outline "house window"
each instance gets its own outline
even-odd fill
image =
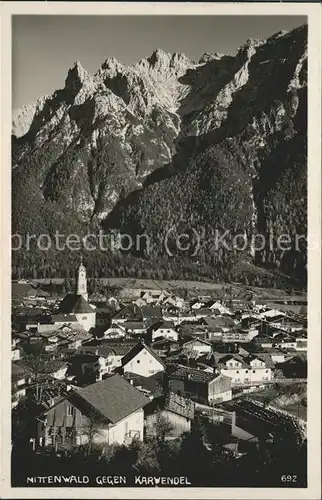
[[[266,370],[266,373],[270,372],[268,371],[270,370]]]
[[[140,360],[137,360],[138,365],[140,362]]]
[[[81,320],[86,320],[87,318],[87,316],[85,316],[81,318],[83,319]]]
[[[237,369],[236,373],[239,374],[239,371]]]
[[[73,406],[67,406],[67,416],[73,416]]]
[[[253,370],[253,373],[256,373],[256,370]]]
[[[248,370],[245,370],[245,373],[248,373]]]

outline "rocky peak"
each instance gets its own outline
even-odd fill
[[[169,66],[171,58],[171,54],[166,52],[159,48],[154,50],[152,54],[147,60],[152,68],[159,68]]]
[[[65,89],[70,91],[76,95],[83,85],[85,81],[92,78],[90,74],[85,70],[78,60],[71,69],[69,69],[67,77],[65,81]]]
[[[114,76],[119,73],[123,72],[125,68],[122,64],[118,62],[116,58],[112,57],[108,58],[104,61],[96,75],[99,76],[105,75]]]

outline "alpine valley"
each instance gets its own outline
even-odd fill
[[[301,248],[295,246],[295,235],[306,235],[307,227],[307,25],[288,32],[280,32],[265,40],[248,40],[234,55],[204,54],[198,62],[191,61],[182,53],[169,54],[159,49],[133,66],[127,67],[112,58],[106,60],[94,75],[89,74],[78,61],[68,72],[64,87],[52,95],[39,98],[35,104],[14,111],[12,145],[12,231],[21,234],[88,234],[103,230],[108,234],[149,235],[149,248],[125,251],[99,250],[85,252],[89,276],[127,276],[171,279],[206,278],[221,281],[240,281],[250,285],[269,286],[285,285],[306,287],[306,238],[301,238]],[[29,252],[23,248],[13,252],[13,276],[38,278],[56,276],[66,277],[79,258],[78,252],[54,250]],[[191,241],[191,251],[180,251],[174,243],[175,237],[187,233]],[[248,243],[244,250],[227,248],[237,234],[242,234]],[[281,234],[288,234],[292,241],[292,250],[282,250],[275,242]],[[256,251],[253,237],[257,234],[264,235],[266,244]],[[226,233],[226,245],[217,248],[216,235]],[[166,252],[163,242],[170,229],[170,252]]]

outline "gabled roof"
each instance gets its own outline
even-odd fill
[[[221,363],[225,363],[231,359],[239,362],[242,363],[244,362],[244,360],[242,356],[238,354],[229,354],[221,356],[219,362]]]
[[[79,352],[85,353],[91,353],[96,354],[96,353],[100,356],[104,357],[108,357],[110,355],[123,356],[132,349],[135,343],[118,343],[103,343],[100,345],[85,345],[79,348]]]
[[[192,338],[192,339],[185,342],[184,341],[183,347],[187,345],[187,344],[196,343],[194,342],[205,344],[209,346],[211,346],[213,345],[209,342],[205,340],[198,338]]]
[[[150,401],[141,392],[119,375],[115,374],[103,380],[90,385],[84,388],[80,388],[75,391],[75,394],[82,399],[96,411],[109,421],[114,424],[118,422],[127,416],[145,406]],[[77,406],[76,398],[74,403]]]
[[[94,313],[94,309],[88,304],[82,295],[70,293],[71,294],[67,294],[60,304],[59,308],[62,313],[67,314],[80,314],[84,313],[88,314],[90,313]]]
[[[118,319],[123,319],[130,318],[131,321],[136,320],[141,321],[142,319],[142,317],[138,317],[138,314],[135,312],[133,307],[129,305],[128,305],[124,307],[113,316],[113,320]]]
[[[146,407],[146,413],[151,414],[156,412],[159,410],[167,410],[178,415],[183,416],[193,421],[195,405],[193,401],[175,393],[171,392],[167,395],[163,394],[163,395],[154,398]]]
[[[131,360],[139,353],[144,349],[145,349],[164,367],[166,366],[165,365],[161,358],[158,356],[156,352],[143,342],[138,342],[122,359],[122,365],[124,366]]]
[[[218,375],[197,369],[192,368],[181,365],[179,365],[175,371],[168,377],[181,380],[189,379],[195,382],[206,383],[208,384],[211,381],[215,379]]]

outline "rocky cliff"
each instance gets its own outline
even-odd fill
[[[106,60],[94,75],[90,75],[78,62],[69,70],[64,87],[48,97],[39,100],[34,106],[15,113],[13,144],[13,230],[20,232],[86,231],[99,229],[147,233],[151,239],[150,257],[165,267],[176,261],[200,268],[200,272],[211,277],[222,276],[222,270],[229,268],[229,273],[240,258],[264,267],[278,270],[305,282],[306,251],[305,246],[284,251],[272,244],[281,233],[289,234],[293,241],[296,234],[306,234],[306,149],[307,49],[307,27],[303,26],[290,32],[280,32],[265,40],[249,40],[232,56],[217,54],[204,54],[196,64],[181,53],[168,54],[159,49],[133,66],[127,67],[112,59]],[[214,246],[215,231],[228,232],[230,241],[238,234],[243,234],[250,243],[253,235],[260,233],[270,242],[258,251],[248,244],[244,253]],[[170,258],[161,243],[169,229],[173,228],[173,238],[182,232],[197,235],[199,249],[196,255],[181,254],[175,249]],[[149,258],[143,251],[142,258]]]

